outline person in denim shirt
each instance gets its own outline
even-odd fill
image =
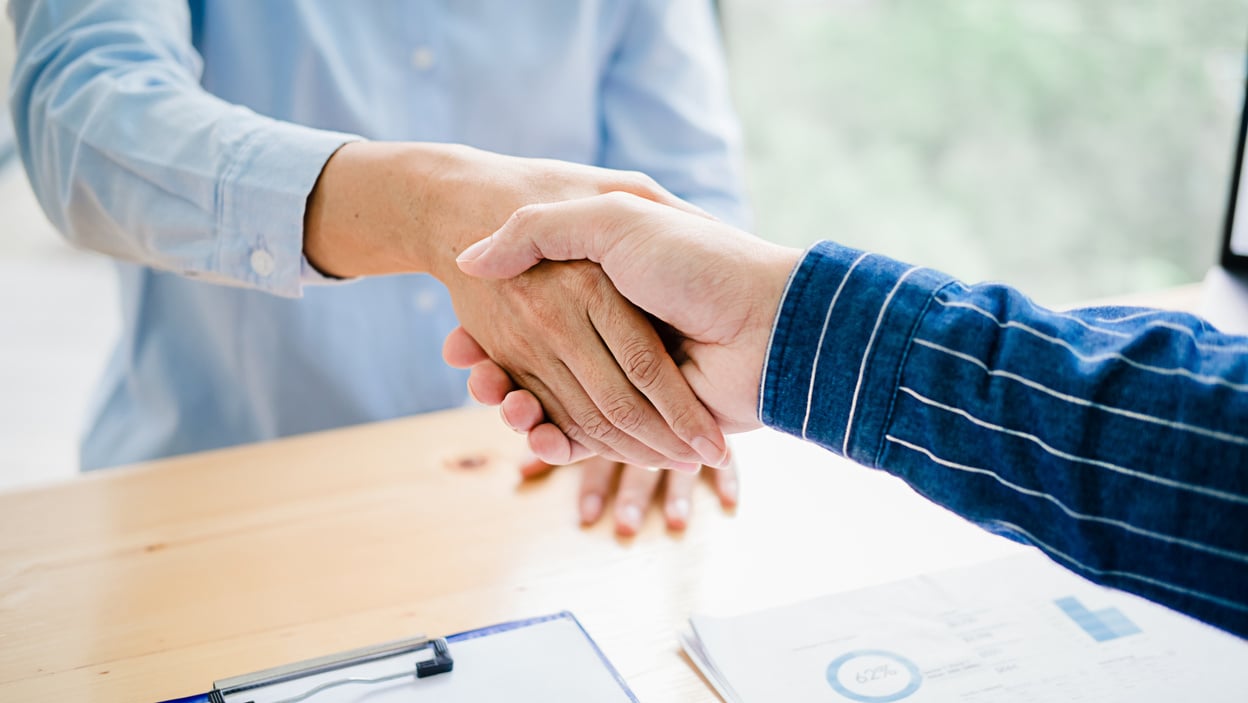
[[[804,253],[768,243],[721,223],[619,193],[519,210],[499,232],[462,252],[459,266],[468,273],[494,279],[516,275],[543,259],[597,261],[623,295],[682,334],[682,369],[694,390],[727,431],[739,431],[765,424],[899,477],[920,494],[999,534],[1035,545],[1059,563],[1096,582],[1138,594],[1245,638],[1248,634],[1248,338],[1223,334],[1192,314],[1133,308],[1093,308],[1063,312],[1048,311],[1005,284],[968,285],[939,272],[823,241]],[[543,420],[541,405],[528,393],[480,376],[474,380],[479,396],[502,405],[506,422],[527,432],[537,454],[561,461],[588,452]],[[449,360],[485,364],[485,353],[461,330],[448,339]]]

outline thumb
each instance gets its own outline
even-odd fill
[[[613,213],[605,195],[522,207],[514,213],[503,226],[488,238],[480,240],[463,251],[457,258],[457,264],[464,273],[483,278],[509,278],[520,274],[543,260],[567,261],[588,259],[600,263],[621,235],[620,228],[608,226]]]

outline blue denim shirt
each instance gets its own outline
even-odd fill
[[[1007,285],[965,285],[943,274],[826,242],[811,248],[792,275],[773,333],[760,396],[760,417],[766,424],[903,479],[920,494],[997,533],[1037,546],[1059,563],[1092,580],[1146,597],[1243,637],[1248,635],[1248,338],[1224,335],[1193,315],[1126,308],[1094,308],[1061,313],[1041,308]]]
[[[668,189],[732,222],[744,219],[737,124],[731,107],[715,18],[708,0],[595,0],[443,2],[404,0],[268,2],[252,0],[11,0],[19,49],[10,98],[20,153],[41,204],[56,227],[74,244],[108,254],[118,260],[123,330],[97,396],[81,455],[87,469],[451,407],[465,402],[465,374],[442,364],[441,343],[456,322],[446,290],[429,275],[389,276],[330,286],[306,268],[301,250],[306,199],[327,158],[345,141],[360,138],[461,143],[513,155],[547,157],[647,172]]]

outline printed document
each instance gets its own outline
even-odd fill
[[[1102,703],[1172,703],[1180,700],[1207,703],[1245,703],[1248,699],[1248,642],[1135,596],[1093,585],[1036,552],[736,617],[692,617],[690,633],[681,633],[682,646],[728,703],[818,702],[841,703],[1037,703],[1079,701]]]

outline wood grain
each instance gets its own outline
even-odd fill
[[[523,452],[522,439],[504,429],[491,409],[475,409],[422,416],[97,472],[51,487],[0,494],[0,702],[87,701],[139,703],[202,692],[216,679],[419,633],[444,634],[567,609],[576,614],[643,701],[712,701],[717,699],[678,651],[674,632],[694,611],[724,614],[742,612],[1015,552],[1019,549],[924,501],[891,477],[848,464],[817,448],[763,430],[734,441],[742,473],[742,502],[735,515],[722,514],[708,487],[695,497],[693,521],[685,535],[668,534],[654,510],[636,539],[618,540],[607,523],[583,530],[576,524],[576,469],[563,469],[540,481],[521,484],[515,466]]]

